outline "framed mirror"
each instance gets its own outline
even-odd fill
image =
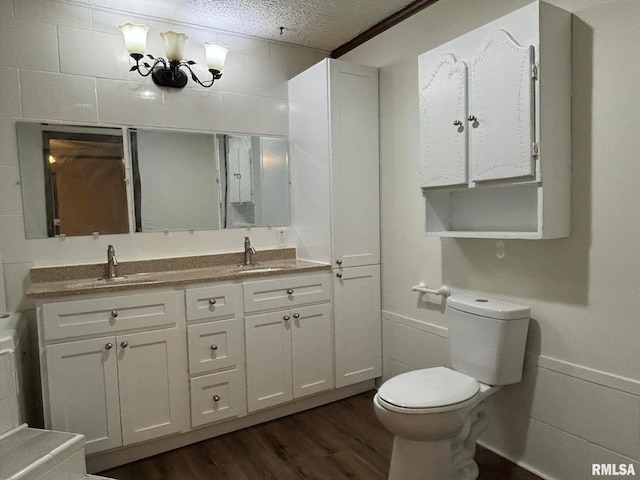
[[[287,138],[281,137],[264,137],[253,135],[179,131],[143,128],[78,126],[28,122],[16,122],[26,238],[161,231],[210,230],[229,228],[285,226],[290,224],[290,182]]]

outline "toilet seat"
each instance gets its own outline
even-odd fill
[[[393,411],[412,414],[436,413],[458,409],[474,402],[480,390],[480,385],[477,380],[464,374],[445,367],[437,367],[409,372],[397,376],[387,381],[380,387],[376,396],[381,406]]]

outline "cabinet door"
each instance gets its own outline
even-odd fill
[[[470,140],[470,158],[471,180],[476,181],[494,180],[534,175],[535,171],[533,144],[535,138],[534,121],[534,81],[532,74],[534,59],[534,46],[521,46],[505,30],[497,30],[491,34],[478,55],[473,59],[471,69],[471,89],[469,114]]]
[[[243,327],[241,318],[233,318],[187,326],[189,369],[190,374],[194,375],[239,365],[243,361],[244,353]]]
[[[291,340],[290,330],[291,326],[291,318],[289,310],[245,317],[245,324],[248,409],[250,412],[293,400],[292,385]]]
[[[190,379],[191,407],[191,426],[195,427],[209,423],[246,415],[246,394],[244,376],[239,368],[228,370]]]
[[[86,438],[86,453],[93,453],[121,446],[122,444],[118,387],[117,351],[114,336],[95,339],[79,341],[49,346],[45,348],[50,415],[50,422],[46,427],[55,430],[82,433]]]
[[[185,354],[184,330],[169,329],[118,336],[117,341],[123,444],[127,445],[182,431],[189,427],[188,379]]]
[[[380,279],[380,266],[367,266],[347,269],[334,273],[334,304],[336,383],[337,388],[382,376]]]
[[[332,194],[332,223],[333,261],[341,260],[343,267],[378,264],[380,260],[379,221],[379,168],[378,137],[378,70],[373,68],[333,60],[329,62],[330,78],[330,94]]]
[[[297,398],[334,388],[333,361],[331,304],[318,305],[293,309],[291,317],[292,367],[293,371],[293,397]]]
[[[465,62],[459,61],[451,54],[441,55],[435,65],[424,58],[419,58],[420,112],[420,166],[421,188],[465,184],[467,180],[467,81],[467,66]]]

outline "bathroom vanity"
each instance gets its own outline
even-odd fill
[[[359,374],[350,384],[343,378],[336,389],[335,364],[352,364],[348,349],[335,349],[334,320],[345,316],[334,310],[330,265],[296,260],[294,248],[259,252],[257,265],[242,267],[242,253],[120,263],[116,279],[104,279],[105,265],[76,266],[32,269],[29,296],[38,300],[38,330],[46,427],[55,430],[77,432],[86,435],[89,470],[97,471],[358,393],[371,389],[379,365],[372,365],[368,379]],[[362,359],[361,342],[355,338],[357,360]],[[380,344],[370,345],[376,353]],[[352,318],[356,326],[363,320]]]

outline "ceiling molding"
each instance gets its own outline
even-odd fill
[[[426,8],[436,3],[439,0],[415,0],[410,4],[375,25],[344,44],[338,47],[331,52],[331,58],[338,58],[376,36],[399,23]]]

